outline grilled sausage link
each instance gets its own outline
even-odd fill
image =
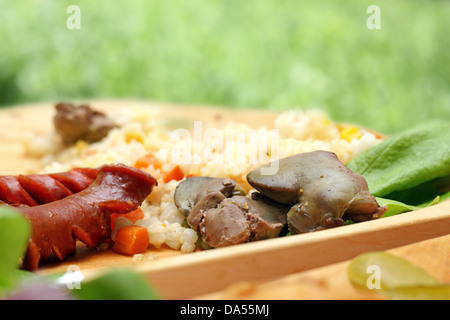
[[[151,192],[157,181],[152,176],[137,169],[126,166],[122,164],[105,166],[100,169],[94,182],[80,192],[69,195],[59,200],[36,206],[17,206],[18,210],[23,213],[30,223],[32,232],[26,253],[22,263],[23,268],[29,270],[37,269],[40,261],[47,260],[52,252],[58,259],[63,260],[67,255],[76,253],[76,238],[90,247],[96,247],[103,241],[109,238],[111,234],[110,225],[110,217],[112,213],[126,213],[137,209]]]
[[[65,172],[49,174],[42,174],[20,175],[16,176],[8,175],[0,176],[0,201],[12,205],[19,205],[34,206],[47,203],[61,199],[75,193],[77,193],[85,189],[96,179],[99,169],[85,168],[78,168]]]

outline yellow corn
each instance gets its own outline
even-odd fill
[[[125,140],[128,144],[129,143],[134,140],[142,144],[144,143],[144,138],[141,132],[137,130],[132,129],[126,132]]]
[[[343,139],[349,142],[355,139],[359,139],[362,137],[362,133],[361,132],[357,127],[353,126],[349,126],[341,131],[340,135],[341,139]]]
[[[79,140],[75,143],[75,147],[78,153],[81,153],[84,149],[88,147],[88,143],[83,140]]]

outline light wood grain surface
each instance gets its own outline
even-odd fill
[[[291,275],[295,279],[304,277],[303,272],[310,271],[318,279],[323,277],[327,282],[324,271],[313,271],[322,268],[330,267],[329,273],[342,276],[346,261],[363,252],[387,250],[410,244],[409,257],[414,260],[416,255],[419,263],[432,270],[434,274],[446,274],[442,277],[448,280],[448,237],[438,238],[450,234],[450,201],[432,207],[391,217],[313,233],[261,241],[231,247],[185,254],[166,248],[160,249],[150,248],[141,261],[136,261],[129,257],[119,255],[109,250],[98,251],[86,248],[81,245],[77,255],[62,262],[53,262],[43,265],[37,272],[42,274],[65,272],[68,266],[76,264],[86,278],[93,277],[107,268],[118,266],[128,266],[143,274],[156,288],[165,299],[181,299],[199,297],[215,292],[219,292],[210,297],[223,298],[229,296],[229,291],[220,292],[234,284],[261,282],[268,282],[266,289],[271,287],[270,281]],[[52,128],[53,105],[49,103],[0,110],[0,123],[3,133],[0,137],[0,174],[16,174],[32,172],[40,168],[37,160],[25,156],[21,141],[23,133],[27,130],[37,133],[47,134]],[[277,114],[268,112],[248,111],[231,111],[226,109],[164,105],[138,101],[92,101],[91,106],[104,111],[131,105],[152,108],[159,108],[163,110],[162,116],[187,120],[203,120],[218,126],[230,120],[248,121],[252,126],[270,125]],[[332,284],[329,291],[331,296],[334,289],[342,285],[343,292],[354,298],[372,298],[364,296],[357,296],[339,281],[346,281],[332,276],[337,282]],[[423,245],[418,242],[433,238],[440,239],[438,244],[433,244],[435,251],[426,250],[420,255],[416,254]],[[299,299],[309,297],[301,288],[292,295]],[[282,287],[290,281],[281,279],[275,283]],[[436,260],[435,252],[441,250],[443,260]],[[266,290],[260,297],[266,297],[270,290]]]
[[[195,297],[195,299],[232,300],[269,300],[278,299],[282,300],[299,299],[321,299],[345,300],[354,299],[385,299],[383,295],[375,289],[365,290],[356,289],[351,283],[347,275],[350,260],[342,262],[333,264],[298,273],[291,274],[272,281],[253,282],[245,281],[235,283],[223,290],[205,295]],[[388,250],[392,254],[404,258],[425,271],[436,279],[444,283],[450,283],[450,235],[447,235]]]

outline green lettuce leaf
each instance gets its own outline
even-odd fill
[[[6,291],[12,289],[18,282],[21,276],[18,268],[21,258],[25,251],[31,230],[28,222],[25,217],[16,210],[10,207],[0,205],[0,252],[1,256],[0,261],[0,296]]]
[[[367,181],[371,194],[381,199],[380,205],[385,205],[386,201],[390,203],[388,211],[384,216],[388,216],[421,208],[427,205],[437,203],[436,197],[440,195],[440,202],[449,198],[450,190],[450,121],[435,121],[421,125],[407,131],[390,137],[379,144],[367,150],[356,157],[347,165],[349,169],[362,175]]]
[[[415,299],[448,300],[450,292],[450,284],[440,282],[422,269],[405,259],[385,252],[368,252],[357,256],[351,260],[347,270],[348,277],[353,286],[360,290],[373,290],[382,296],[389,299],[402,299],[406,300]]]
[[[440,200],[441,198],[442,197],[438,196],[429,203],[419,206],[409,205],[396,200],[388,199],[377,197],[376,198],[377,201],[380,206],[386,206],[388,207],[387,211],[383,214],[382,218],[383,218],[396,215],[402,213],[417,210],[426,207],[431,206],[437,204]]]
[[[366,179],[370,191],[374,196],[387,198],[413,204],[420,202],[430,201],[438,195],[449,191],[450,179],[450,121],[436,121],[430,123],[426,123],[407,131],[390,137],[379,144],[367,150],[356,157],[347,165],[351,170],[360,174]],[[425,192],[428,198],[421,197],[417,200],[417,195],[421,195]],[[405,193],[400,197],[401,192]]]
[[[72,290],[72,294],[83,300],[155,300],[159,298],[158,294],[143,276],[131,270],[123,268],[124,269],[112,269],[87,282],[83,282],[79,289]]]

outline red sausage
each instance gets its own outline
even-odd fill
[[[92,169],[90,170],[86,168],[81,168],[79,169],[75,169],[67,172],[50,174],[48,175],[69,189],[72,193],[76,193],[81,191],[88,187],[95,179],[98,173],[98,169]],[[90,171],[94,171],[91,173]]]
[[[78,168],[63,173],[45,174],[39,174],[12,176],[0,176],[0,202],[4,202],[13,205],[21,205],[34,206],[50,202],[61,199],[71,194],[79,192],[88,187],[95,179],[98,173],[99,169],[83,168]]]
[[[117,165],[108,165],[100,168],[96,179],[90,186],[79,192],[46,204],[30,207],[21,206],[17,208],[26,216],[32,226],[32,233],[23,262],[23,268],[29,270],[37,269],[40,261],[46,260],[53,252],[58,259],[63,260],[67,255],[76,253],[76,238],[90,247],[95,247],[110,236],[110,214],[115,213],[126,213],[138,208],[158,183],[152,176],[137,169],[120,164]]]
[[[31,206],[39,205],[24,188],[20,184],[17,177],[13,176],[2,176],[0,179],[0,200],[8,204],[21,204]]]
[[[46,203],[58,200],[68,196],[73,193],[59,182],[49,176],[45,175],[37,175],[27,175],[29,176],[19,175],[18,178],[18,182],[28,194],[40,204]]]

